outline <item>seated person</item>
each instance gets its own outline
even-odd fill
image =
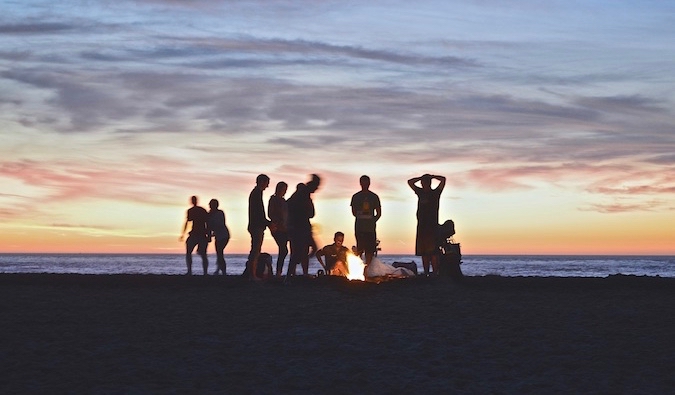
[[[345,276],[349,273],[346,264],[346,256],[349,251],[347,247],[343,246],[344,238],[344,233],[340,232],[336,232],[334,236],[334,243],[326,246],[316,252],[316,257],[320,264],[325,269],[327,274],[332,275]],[[323,259],[325,256],[325,264]]]

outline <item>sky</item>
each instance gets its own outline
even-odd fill
[[[463,254],[675,254],[675,3],[663,1],[477,1],[144,0],[86,1],[0,0],[0,227],[0,252],[182,253],[185,245],[178,240],[192,194],[206,207],[211,198],[219,199],[233,237],[225,253],[247,253],[250,243],[247,226],[247,198],[259,173],[267,174],[272,182],[264,194],[265,204],[279,180],[290,184],[288,196],[314,172],[322,177],[321,187],[313,196],[317,212],[313,222],[318,244],[329,244],[335,231],[346,232],[345,245],[354,244],[350,197],[359,190],[359,176],[367,174],[382,203],[382,217],[377,226],[383,254],[414,254],[416,198],[406,180],[427,173],[445,176],[448,182],[440,200],[440,220],[454,219]],[[276,254],[276,246],[268,233],[262,250]]]

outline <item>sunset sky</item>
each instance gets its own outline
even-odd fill
[[[329,243],[335,230],[345,231],[347,245],[354,244],[350,199],[362,174],[368,174],[384,208],[377,230],[384,253],[414,253],[416,197],[405,181],[425,173],[445,175],[448,180],[440,202],[440,220],[454,219],[464,254],[675,254],[675,1],[366,1],[144,0],[86,1],[0,0],[0,252],[118,252],[179,253],[185,248],[178,240],[191,194],[205,207],[211,198],[219,198],[233,237],[225,252],[248,252],[247,197],[259,172],[270,176],[271,184],[264,194],[265,204],[278,181],[287,181],[291,193],[314,172],[324,179],[314,198],[317,214],[314,220],[319,244]],[[277,252],[269,233],[263,251]]]

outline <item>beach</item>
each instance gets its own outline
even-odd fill
[[[490,394],[611,393],[650,394],[671,393],[675,387],[672,371],[675,366],[675,278],[612,276],[605,278],[520,277],[467,277],[460,283],[441,278],[420,277],[372,283],[329,277],[257,283],[231,276],[23,274],[0,274],[0,310],[2,314],[0,345],[1,394],[133,394],[414,393]]]

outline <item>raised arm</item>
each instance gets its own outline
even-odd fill
[[[436,189],[440,192],[444,189],[446,182],[446,177],[438,175],[432,176],[440,182],[440,183]]]
[[[415,185],[415,184],[420,181],[422,177],[415,177],[408,180],[408,185],[409,185],[411,189],[416,190],[421,188]]]

